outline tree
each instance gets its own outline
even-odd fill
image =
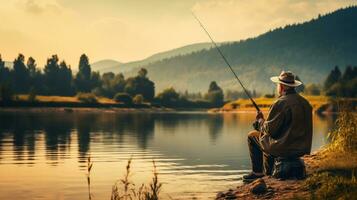
[[[118,93],[114,96],[114,100],[117,102],[121,102],[127,105],[131,105],[133,101],[131,96],[129,94],[125,93]]]
[[[20,54],[19,54],[17,58],[14,60],[14,64],[12,72],[12,77],[15,93],[24,93],[28,92],[29,86],[29,78],[30,80],[29,72],[25,64],[24,63],[25,59],[24,55]]]
[[[330,73],[327,77],[324,84],[324,89],[327,91],[331,86],[340,81],[341,77],[341,72],[338,66],[335,66],[335,67]]]
[[[35,93],[42,91],[43,81],[42,73],[41,72],[37,67],[36,61],[33,57],[29,57],[27,61],[27,62],[26,66],[29,72],[29,79],[30,91],[28,92],[37,92]]]
[[[355,77],[356,77],[355,70],[351,67],[353,66],[347,66],[342,76],[342,77],[341,81],[346,82],[350,81],[351,80]]]
[[[319,86],[315,84],[309,84],[309,86],[308,84],[304,90],[304,93],[308,95],[317,96],[321,94],[321,91]]]
[[[175,106],[179,99],[179,95],[175,90],[175,89],[171,87],[166,89],[160,93],[158,94],[157,98],[160,102],[162,105],[167,106]]]
[[[132,96],[134,96],[138,94],[141,94],[144,98],[144,99],[148,101],[152,101],[154,97],[155,93],[155,87],[154,82],[153,82],[147,78],[147,70],[143,68],[141,69],[140,69],[137,76],[135,77],[127,78],[125,86],[124,91]]]
[[[133,99],[133,102],[136,104],[142,104],[143,103],[143,99],[144,99],[142,95],[140,94],[136,95]]]
[[[48,58],[46,64],[44,68],[44,82],[46,87],[45,90],[45,94],[50,95],[54,95],[59,94],[60,88],[61,87],[60,85],[62,84],[59,79],[60,69],[58,62],[59,60],[57,55],[52,55],[51,58]]]
[[[2,59],[1,54],[0,55],[0,85],[3,84],[8,83],[9,85],[10,81],[10,72],[9,68],[5,67],[5,63]]]
[[[208,92],[205,97],[206,97],[207,100],[215,106],[222,106],[224,101],[224,97],[222,89],[219,87],[215,81],[212,81],[209,86]]]
[[[61,84],[59,88],[59,93],[60,95],[69,96],[74,95],[75,92],[74,91],[72,84],[72,72],[70,66],[67,66],[66,62],[63,60],[59,65],[59,81],[61,81]]]
[[[90,92],[92,88],[91,81],[91,68],[89,62],[89,60],[86,54],[82,54],[80,57],[79,66],[79,70],[76,76],[75,82],[76,84],[77,91],[82,92]]]
[[[10,85],[11,84],[3,83],[1,84],[0,85],[0,101],[4,104],[11,102],[13,99],[13,92]]]

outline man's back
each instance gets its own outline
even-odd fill
[[[312,140],[312,107],[305,98],[294,92],[282,96],[275,102],[271,109],[267,119],[263,126],[263,130],[266,135],[261,138],[261,142],[264,149],[272,155],[282,157],[298,157],[310,153]]]

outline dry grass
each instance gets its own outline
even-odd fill
[[[89,200],[93,199],[92,198],[91,189],[91,185],[90,176],[91,170],[93,166],[93,162],[91,161],[91,157],[89,156],[87,160],[87,175],[86,173],[87,180],[88,192],[88,196]]]
[[[330,142],[327,146],[319,151],[316,156],[316,162],[312,164],[315,165],[315,168],[321,171],[323,170],[338,169],[346,170],[351,169],[357,169],[357,113],[351,112],[349,108],[344,108],[340,113],[338,118],[336,121],[336,128],[332,131],[328,135]]]
[[[45,96],[37,95],[36,98],[37,101],[42,102],[61,102],[72,103],[76,103],[80,102],[77,98],[76,96],[72,97],[56,96]],[[97,97],[98,102],[102,104],[113,104],[117,103],[113,100],[105,97]],[[18,95],[19,99],[20,100],[27,101],[29,95]]]
[[[237,110],[237,111],[241,110],[248,111],[255,111],[255,109],[251,103],[249,99],[238,99],[238,100],[231,102],[228,103],[223,106],[223,110],[228,111]],[[320,108],[323,105],[327,104],[330,102],[330,98],[326,96],[305,96],[303,95],[310,103],[315,111],[316,109]],[[263,111],[267,111],[271,105],[275,102],[276,98],[270,98],[260,97],[254,99],[258,105]],[[357,102],[357,98],[344,98],[344,100],[353,101]]]
[[[152,181],[149,186],[142,184],[137,190],[134,183],[130,181],[131,171],[131,164],[132,160],[131,157],[128,161],[126,168],[126,172],[123,178],[119,180],[113,185],[112,189],[111,200],[157,200],[159,199],[159,195],[162,185],[159,181],[158,178],[158,174],[156,166],[155,161],[153,161],[153,169],[154,167]]]
[[[354,199],[357,195],[357,128],[357,114],[350,111],[350,109],[346,107],[341,111],[336,123],[336,128],[329,134],[330,144],[325,147],[316,154],[311,164],[314,165],[315,171],[306,181],[306,186],[311,190],[311,199]]]

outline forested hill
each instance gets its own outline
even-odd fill
[[[111,71],[115,73],[126,72],[133,68],[149,64],[153,62],[159,61],[165,58],[175,57],[175,56],[179,55],[183,55],[187,54],[204,49],[208,49],[212,47],[212,43],[195,43],[197,44],[192,44],[177,48],[171,50],[158,53],[155,54],[147,58],[141,60],[130,62],[125,63],[121,63],[117,61],[111,60],[101,60],[91,64],[94,71],[99,71],[103,73]]]
[[[286,70],[290,70],[299,75],[300,79],[307,84],[313,82],[320,83],[326,77],[328,72],[336,65],[343,67],[357,64],[357,7],[349,7],[324,15],[303,23],[290,25],[267,32],[257,37],[237,42],[223,44],[219,46],[239,76],[249,89],[255,89],[261,92],[271,92],[273,87],[269,82],[269,77],[278,74],[282,69]],[[223,89],[240,89],[238,85],[234,83],[233,76],[215,49],[206,49],[186,55],[172,57],[143,66],[137,66],[147,68],[150,77],[156,83],[157,91],[172,86],[180,90],[199,91],[206,91],[210,81],[215,80],[221,85]],[[132,69],[127,75],[135,74],[139,69]],[[211,31],[214,36],[214,30]]]

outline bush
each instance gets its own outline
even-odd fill
[[[98,101],[96,97],[93,93],[79,93],[77,94],[77,98],[80,102],[87,103],[98,103]]]
[[[133,103],[132,97],[129,94],[125,93],[118,93],[114,96],[114,100],[117,102],[121,102],[127,105],[129,105]]]
[[[10,85],[6,84],[2,84],[1,86],[0,84],[0,101],[4,103],[5,103],[9,102],[13,100],[13,91],[11,89]]]
[[[136,95],[133,99],[134,104],[142,104],[144,99],[142,95],[141,94],[137,94],[139,95]]]
[[[31,88],[28,96],[28,101],[33,102],[37,101],[36,100],[36,92],[34,88]]]

